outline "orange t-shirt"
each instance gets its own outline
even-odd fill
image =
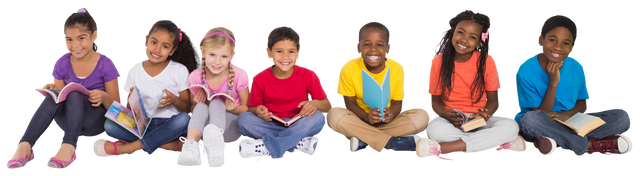
[[[454,62],[455,66],[455,71],[452,76],[453,80],[451,93],[449,94],[448,101],[444,101],[445,109],[456,109],[466,113],[473,113],[477,112],[477,109],[484,108],[486,104],[486,91],[497,91],[500,87],[498,75],[495,63],[491,56],[487,55],[487,59],[485,65],[485,73],[484,77],[485,81],[485,92],[480,101],[476,103],[471,102],[477,98],[471,99],[471,87],[477,73],[477,65],[480,55],[480,51],[474,51],[470,59],[463,63]],[[429,93],[433,95],[441,95],[440,85],[438,85],[439,79],[440,69],[442,62],[442,55],[439,55],[432,60],[429,89]]]

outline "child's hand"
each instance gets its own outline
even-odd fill
[[[102,97],[106,96],[110,96],[105,92],[104,91],[97,89],[95,89],[90,91],[89,99],[88,99],[92,104],[92,106],[97,107],[101,105],[105,99]]]
[[[549,80],[550,84],[552,84],[556,85],[559,83],[560,79],[560,70],[563,65],[563,62],[558,63],[556,62],[549,62],[547,65],[547,69],[546,71],[549,75]]]
[[[448,121],[452,123],[454,127],[459,128],[462,124],[462,119],[457,118],[458,114],[457,112],[453,111],[453,109],[447,109],[446,111],[445,109],[445,114],[443,118],[447,119]]]
[[[372,125],[376,123],[382,122],[381,113],[380,113],[378,108],[374,108],[372,109],[371,109],[368,115],[368,120],[367,122]]]
[[[225,101],[225,106],[226,110],[231,112],[232,111],[236,110],[238,106],[237,105],[232,99],[228,98],[226,98]]]
[[[484,118],[485,121],[488,121],[490,116],[488,114],[488,109],[484,108],[482,108],[477,110],[477,113],[470,115],[471,120],[472,119],[482,117],[480,118]]]
[[[49,84],[45,85],[42,89],[56,90],[60,90],[54,85],[56,84]]]
[[[568,119],[568,116],[564,115],[563,113],[553,112],[548,112],[548,113],[550,117],[550,118],[559,120],[564,122],[565,121]]]
[[[383,110],[384,114],[384,118],[382,120],[383,123],[391,123],[389,122],[393,121],[394,117],[393,117],[390,109],[388,108],[384,108]]]
[[[162,92],[166,93],[166,96],[162,97],[161,100],[165,100],[160,102],[157,108],[162,109],[160,108],[165,108],[173,104],[177,101],[179,97],[176,96],[172,93],[166,89],[165,88]]]
[[[298,108],[302,108],[299,114],[303,117],[309,116],[314,114],[316,112],[318,108],[316,104],[314,102],[310,101],[301,101],[303,102],[299,103]]]
[[[267,109],[264,105],[260,105],[256,107],[256,115],[262,119],[266,121],[272,121],[272,116],[273,114],[267,110]]]
[[[196,103],[205,102],[207,99],[206,93],[202,90],[200,90],[200,92],[199,90],[193,98],[193,101]]]

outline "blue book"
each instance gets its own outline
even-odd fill
[[[382,81],[382,85],[378,84],[378,82],[364,69],[362,69],[362,79],[363,87],[362,85],[363,93],[363,100],[371,109],[378,108],[381,114],[381,118],[384,118],[384,108],[386,108],[389,103],[390,99],[390,68],[388,65],[386,69],[385,75]]]

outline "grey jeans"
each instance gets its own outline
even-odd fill
[[[571,131],[572,130],[550,118],[548,113],[540,110],[527,112],[520,119],[520,134],[526,141],[532,141],[536,138],[541,137],[548,137],[554,139],[558,145],[565,149],[572,149],[576,155],[581,155],[588,151],[588,141],[587,137],[590,137],[598,139],[623,133],[629,129],[630,125],[630,120],[626,111],[617,109],[594,113],[589,113],[587,114],[599,117],[607,123],[595,129],[583,137],[579,136]]]
[[[201,102],[196,105],[193,111],[191,119],[187,129],[196,128],[202,133],[205,126],[209,124],[213,124],[223,129],[223,136],[225,142],[231,142],[235,141],[239,138],[241,134],[237,129],[237,123],[238,115],[234,114],[230,112],[226,111],[225,105],[223,100],[219,98],[214,98],[207,107],[206,103]]]
[[[447,120],[441,117],[436,118],[430,122],[427,128],[427,133],[430,139],[432,139],[438,142],[451,142],[462,139],[466,145],[466,152],[475,152],[484,150],[502,145],[502,144],[510,142],[516,139],[519,130],[518,125],[513,119],[493,116],[489,118],[485,126],[464,133],[462,130],[455,127]]]

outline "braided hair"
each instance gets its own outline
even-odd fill
[[[200,45],[202,48],[221,47],[225,46],[231,48],[232,52],[235,48],[234,40],[236,40],[233,34],[230,30],[223,27],[218,27],[210,30],[205,34],[205,38],[209,34],[218,32],[226,34],[233,38],[233,41],[225,36],[221,35],[213,35],[200,42]],[[230,62],[228,65],[228,79],[227,84],[230,90],[233,89],[234,84],[235,74],[233,67]],[[202,56],[202,62],[201,66],[203,70],[202,71],[202,80],[204,84],[206,81],[205,77],[207,68],[205,62],[205,58],[206,57]],[[231,96],[231,90],[227,93]]]
[[[452,88],[453,78],[452,76],[455,71],[455,57],[456,52],[452,45],[452,38],[455,32],[455,28],[459,22],[466,20],[470,20],[482,26],[481,33],[486,33],[490,25],[489,17],[483,14],[477,13],[468,10],[459,14],[449,21],[450,29],[446,32],[439,45],[440,46],[435,56],[442,54],[442,63],[440,69],[439,81],[436,85],[440,90],[443,100],[447,100]],[[470,96],[472,104],[481,101],[485,91],[485,81],[484,77],[486,61],[489,49],[489,37],[485,41],[481,41],[479,45],[475,50],[480,51],[480,57],[476,65],[477,67],[477,73],[471,87],[471,92]]]

